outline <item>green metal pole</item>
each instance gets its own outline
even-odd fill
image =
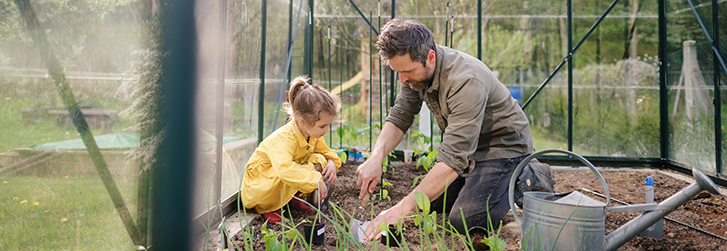
[[[314,15],[313,17],[314,0],[308,0],[308,20],[305,31],[304,50],[304,74],[310,78],[311,85],[313,82],[313,52],[314,48],[313,41],[313,36],[314,32],[313,21]]]
[[[263,126],[264,128],[264,110],[265,88],[265,81],[266,43],[266,37],[267,15],[267,0],[263,0],[261,9],[262,13],[261,22],[261,37],[260,44],[261,42],[260,51],[260,72],[259,70],[260,78],[259,92],[258,127],[258,135],[257,140],[259,145],[263,141],[264,137]]]
[[[477,12],[478,10],[477,19],[477,58],[482,61],[482,47],[481,43],[482,39],[482,0],[477,0]]]
[[[669,159],[669,133],[668,100],[667,77],[668,72],[667,65],[667,53],[668,49],[667,38],[666,0],[658,0],[658,21],[659,43],[659,81],[660,89],[659,87],[660,101],[660,145],[661,159],[666,163]]]
[[[389,107],[393,107],[395,103],[396,95],[396,83],[395,72],[392,70],[390,70],[390,98]],[[391,19],[395,19],[396,18],[395,13],[396,13],[395,9],[396,5],[396,0],[391,0]],[[388,106],[387,108],[387,113],[388,111]]]
[[[444,41],[445,46],[448,46],[448,41],[449,41],[448,37],[449,31],[449,1],[447,1],[446,6],[445,23],[445,43]]]
[[[328,38],[328,90],[332,90],[332,86],[331,82],[332,78],[331,65],[331,28],[329,23],[328,28],[328,34],[327,32]],[[332,126],[333,125],[329,124],[329,138],[328,144],[330,145],[334,144],[332,142],[332,135],[330,132],[332,130]]]
[[[450,40],[450,48],[452,48],[454,47],[453,42],[454,23],[454,15],[452,15],[451,18],[450,27],[451,25],[450,30],[449,38]]]
[[[218,82],[216,110],[216,161],[215,165],[216,169],[215,182],[215,197],[214,197],[218,207],[221,206],[221,194],[222,166],[223,136],[224,124],[223,126],[225,93],[225,64],[226,26],[226,22],[227,0],[220,0],[219,17],[219,26],[220,38],[218,42],[219,49],[218,60],[219,64],[218,75]]]
[[[349,0],[350,5],[351,4],[361,17],[369,26],[377,36],[379,35],[379,33],[373,26],[370,21],[370,20],[372,17],[372,15],[371,14],[369,19],[367,19],[355,3],[351,0]],[[392,5],[394,4],[392,1]]]
[[[602,33],[599,27],[598,30],[598,36],[596,39],[596,62],[600,64],[601,62],[601,43]],[[599,2],[598,0],[595,1],[594,14],[598,14],[598,10],[600,9]]]
[[[288,36],[288,41],[287,52],[290,53],[292,52],[291,48],[293,45],[292,31],[293,29],[293,19],[292,21],[293,13],[293,0],[289,0],[289,15]],[[289,81],[292,80],[292,64],[288,63],[288,68],[286,74],[287,74],[287,78]],[[298,13],[298,19],[300,15],[300,10]],[[282,89],[286,86],[284,82]],[[275,128],[272,129],[275,130]]]
[[[382,101],[383,101],[385,96],[385,92],[383,87],[383,83],[382,66],[381,64],[382,62],[380,57],[378,57],[378,62],[379,62],[378,66],[379,78],[379,102],[378,102],[380,114],[379,115],[380,120],[379,121],[381,128],[382,129],[383,129],[384,117]],[[380,0],[378,2],[378,23],[377,28],[381,30],[381,4]]]
[[[568,139],[567,140],[568,150],[572,152],[573,142],[573,80],[573,57],[572,50],[573,46],[572,33],[572,0],[567,0],[567,14],[568,42],[568,51],[570,59],[568,61],[568,103],[567,112],[568,116],[567,135]]]
[[[339,61],[340,73],[339,71],[340,76],[339,95],[339,96],[342,100],[343,90],[343,77],[344,67],[343,69],[344,61],[343,39],[343,32],[340,26],[339,28],[339,49],[338,51],[340,60]],[[339,135],[339,149],[342,149],[343,132]],[[339,125],[339,130],[341,127],[341,125]]]
[[[715,155],[716,173],[719,175],[722,171],[722,144],[721,113],[721,92],[719,88],[720,84],[720,75],[718,58],[720,50],[719,35],[719,6],[716,0],[712,0],[713,35],[713,44],[715,47],[713,61],[714,66],[713,67],[714,71],[713,78],[714,85],[715,125]]]
[[[196,103],[196,62],[197,49],[196,45],[197,37],[195,26],[196,22],[194,10],[195,0],[169,2],[167,11],[165,40],[168,47],[169,54],[163,62],[162,73],[164,77],[163,88],[167,105],[163,109],[163,121],[166,122],[167,134],[160,146],[161,162],[160,169],[155,171],[154,194],[154,210],[152,244],[154,250],[193,250],[194,244],[193,231],[191,225],[193,217],[192,204],[194,165],[196,161],[196,132],[194,107]]]
[[[370,70],[369,89],[369,106],[368,104],[369,112],[369,147],[370,151],[373,151],[372,137],[373,131],[372,120],[373,122],[373,116],[372,112],[373,108],[372,97],[373,93],[372,88],[373,90],[373,74],[374,70],[373,57],[373,26],[370,30],[369,43],[369,51],[370,67],[369,72]],[[372,20],[372,11],[370,11],[369,19]]]
[[[708,31],[696,9],[693,4],[691,0],[687,0],[687,1],[703,31],[704,35],[706,36],[707,40],[710,43],[711,49],[716,53],[712,54],[715,55],[717,60],[719,60],[720,64],[723,68],[724,71],[727,72],[727,66],[723,60],[721,54],[717,51],[717,47],[713,44],[713,40],[709,34]]]

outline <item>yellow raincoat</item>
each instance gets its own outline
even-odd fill
[[[309,193],[317,189],[322,179],[321,173],[315,170],[314,164],[319,164],[325,168],[328,158],[334,162],[337,170],[341,167],[341,162],[335,151],[331,150],[325,143],[323,138],[310,138],[307,143],[295,121],[291,121],[263,140],[248,161],[241,188],[241,195],[246,209],[254,208],[259,214],[275,211],[288,203],[297,192]]]

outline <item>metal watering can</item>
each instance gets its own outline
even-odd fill
[[[697,169],[693,169],[692,173],[696,183],[688,186],[660,203],[652,203],[610,207],[606,207],[611,199],[607,185],[600,173],[589,161],[577,154],[563,150],[544,150],[531,155],[519,164],[511,177],[508,191],[510,207],[515,218],[521,227],[521,242],[525,250],[614,250],[645,230],[679,206],[687,202],[701,191],[706,190],[714,194],[720,194],[714,182]],[[606,203],[590,198],[577,191],[561,194],[546,192],[524,192],[523,197],[522,222],[519,218],[515,208],[514,187],[518,176],[522,170],[532,159],[548,153],[560,153],[568,155],[581,161],[596,175],[603,187],[606,198]],[[605,236],[605,212],[634,212],[636,211],[646,211],[646,212]]]

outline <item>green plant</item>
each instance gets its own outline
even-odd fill
[[[495,234],[494,235],[491,233],[495,233],[494,227],[492,223],[489,211],[487,213],[488,227],[487,232],[488,230],[488,235],[485,239],[484,237],[481,242],[490,247],[490,250],[496,251],[500,251],[506,249],[507,243],[499,237],[502,227],[502,223],[501,221]],[[489,209],[489,196],[486,205]]]
[[[345,145],[349,147],[351,146],[351,142],[355,142],[358,136],[354,133],[354,129],[352,125],[348,124],[342,124],[336,129],[336,133],[339,138]]]
[[[347,155],[346,151],[342,150],[341,151],[337,151],[337,154],[340,159],[343,165],[344,164],[345,164],[348,159],[348,155]]]
[[[297,230],[297,225],[286,231],[275,232],[275,231],[271,229],[267,229],[267,222],[262,224],[261,232],[264,235],[263,239],[265,243],[265,247],[266,251],[281,251],[285,250],[285,246],[283,244],[280,240],[280,236],[284,235],[288,239],[292,239],[290,246],[294,246],[296,240],[299,234]],[[304,222],[300,222],[299,225]]]
[[[433,166],[436,163],[437,159],[438,151],[436,150],[432,150],[427,152],[422,156],[420,156],[417,160],[417,166],[421,166],[428,172]]]
[[[427,136],[417,131],[413,131],[412,135],[416,140],[417,145],[413,151],[414,156],[418,156],[417,161],[417,167],[422,166],[428,172],[435,163],[436,163],[438,151],[433,149],[431,146],[432,138],[431,136]]]
[[[387,173],[389,169],[393,172],[391,173],[394,174],[395,170],[393,166],[390,162],[390,158],[394,158],[395,157],[393,153],[390,152],[384,159],[382,165],[382,173]]]
[[[417,131],[412,132],[412,137],[416,138],[417,145],[414,150],[413,154],[417,159],[416,165],[417,167],[421,166],[428,172],[433,166],[436,163],[438,152],[437,150],[433,150],[429,145],[431,144],[432,138],[431,136],[427,136]],[[425,175],[421,175],[414,178],[412,185],[413,188],[419,181],[422,180]]]
[[[454,236],[462,238],[450,224],[449,227],[445,227],[445,217],[443,213],[442,218],[443,222],[441,226],[437,222],[438,215],[436,211],[431,211],[431,205],[429,199],[425,194],[418,190],[415,190],[415,199],[417,207],[420,211],[414,216],[414,224],[419,227],[420,242],[424,244],[427,250],[435,249],[444,250],[450,250],[445,246],[444,235],[448,233]],[[432,246],[432,240],[440,246],[434,248]]]
[[[414,150],[414,156],[417,156],[425,152],[428,152],[430,148],[429,146],[433,137],[429,136],[423,134],[418,131],[414,130],[416,131],[413,131],[411,136],[415,138],[416,146]]]
[[[347,148],[351,148],[357,144],[359,136],[368,131],[370,127],[365,127],[358,129],[352,125],[347,123],[343,124],[336,129],[336,134],[339,138],[344,144]]]
[[[391,199],[387,190],[386,187],[391,187],[392,185],[391,183],[383,179],[381,181],[381,189],[379,189],[379,193],[372,196],[372,199],[384,200],[385,199],[390,201]]]

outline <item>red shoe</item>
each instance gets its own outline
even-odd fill
[[[293,197],[293,198],[289,203],[290,207],[299,211],[307,212],[314,211],[316,210],[304,203],[303,200],[297,197]]]
[[[281,210],[279,209],[277,210],[272,212],[264,213],[262,215],[267,222],[272,223],[276,223],[282,221],[281,212]]]

